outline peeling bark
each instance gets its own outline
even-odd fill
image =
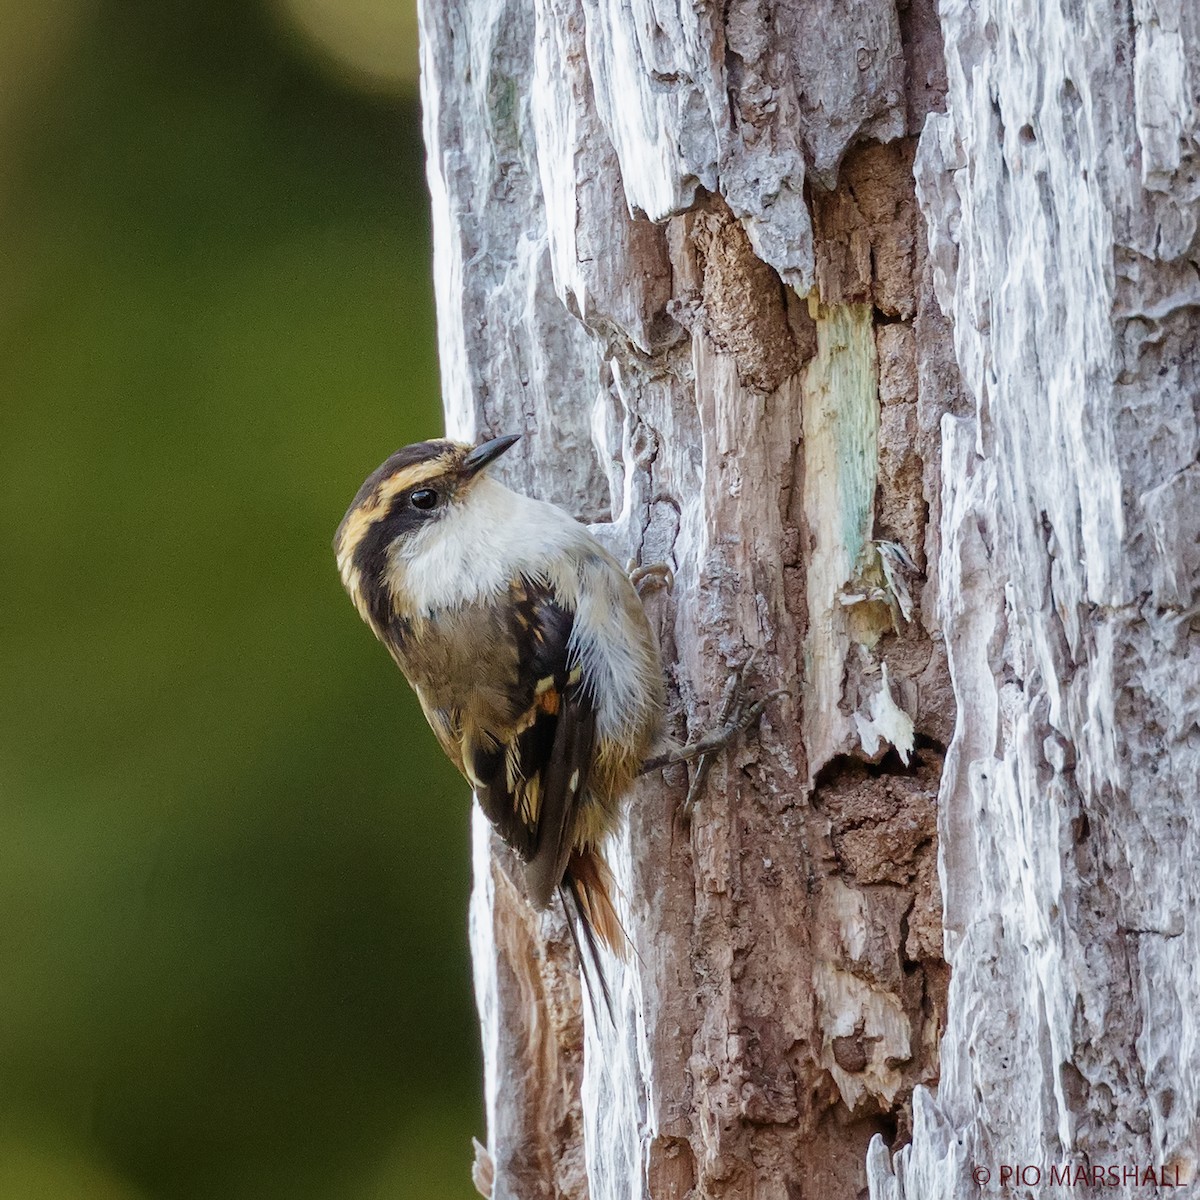
[[[881,1145],[871,1152],[871,1192],[880,1198],[975,1195],[972,1170],[986,1169],[996,1190],[1005,1164],[1033,1163],[1024,1194],[1057,1195],[1049,1169],[1141,1166],[1137,1183],[1120,1174],[1106,1196],[1159,1194],[1143,1177],[1147,1168],[1188,1183],[1198,1155],[1195,823],[1192,817],[1200,778],[1197,608],[1197,352],[1200,346],[1197,226],[1200,215],[1200,12],[1190,3],[991,3],[942,5],[949,83],[948,109],[925,127],[916,166],[940,301],[953,321],[956,350],[973,407],[944,422],[941,611],[960,710],[943,784],[940,832],[952,981],[939,1092],[920,1096],[913,1144],[890,1163]]]
[[[487,824],[476,816],[472,941],[485,1053],[490,1194],[603,1199],[974,1196],[971,1167],[1136,1149],[1159,1162],[1195,1156],[1191,1030],[1194,890],[1184,883],[1193,834],[1182,816],[1195,783],[1196,470],[1195,390],[1197,18],[1180,4],[1091,5],[909,0],[751,0],[673,5],[639,0],[424,0],[421,16],[444,395],[451,434],[531,433],[505,461],[510,482],[573,510],[623,559],[671,564],[676,587],[646,599],[668,663],[672,734],[683,741],[714,723],[727,679],[752,657],[755,687],[790,689],[752,734],[717,762],[695,812],[684,812],[685,769],[641,780],[611,852],[635,954],[613,970],[614,1026],[583,1009],[560,916],[532,914]]]

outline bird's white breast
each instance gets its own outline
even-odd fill
[[[408,597],[415,612],[425,614],[492,599],[506,591],[512,579],[519,574],[546,579],[555,564],[598,545],[584,527],[556,506],[521,495],[485,476],[474,482],[468,497],[452,505],[441,518],[402,543],[395,544],[389,557],[389,570],[395,573],[398,590]]]
[[[561,605],[574,613],[573,641],[597,706],[600,735],[623,740],[656,723],[662,706],[662,673],[657,647],[636,593],[622,570],[585,527],[556,506],[516,493],[485,476],[474,483],[470,494],[425,529],[392,548],[387,569],[393,573],[394,594],[405,596],[414,615],[434,616],[438,611],[505,599],[511,582],[520,575],[549,583]]]

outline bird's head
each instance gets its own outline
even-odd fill
[[[474,482],[489,465],[515,444],[520,434],[495,437],[476,446],[444,439],[415,443],[397,451],[365,479],[339,526],[333,542],[341,580],[365,619],[374,626],[381,623],[373,608],[381,598],[376,595],[389,555],[425,534],[430,528],[470,502]]]

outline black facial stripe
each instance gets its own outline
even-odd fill
[[[360,583],[373,623],[377,629],[386,628],[392,608],[389,597],[383,583],[387,549],[391,539],[386,535],[385,522],[379,521],[372,524],[360,541],[354,552],[354,564],[359,571]]]
[[[432,466],[438,460],[442,460],[442,470],[452,470],[457,445],[443,438],[409,445],[398,450],[368,476],[360,487],[340,523],[333,539],[335,553],[340,553],[344,533],[354,514],[365,507],[377,508],[387,482],[400,472],[428,463]],[[439,471],[435,466],[431,475],[435,478]]]
[[[385,515],[371,523],[354,551],[353,561],[358,570],[371,615],[378,628],[386,628],[392,616],[391,602],[383,581],[389,547],[399,537],[404,537],[437,520],[447,511],[448,506],[444,492],[442,502],[428,510],[417,509],[410,502],[412,491],[425,489],[429,485],[421,484],[394,497]]]
[[[368,500],[384,482],[401,470],[423,462],[430,461],[446,453],[451,444],[443,439],[418,443],[404,447],[396,452],[370,474],[362,484],[350,507],[350,512]]]

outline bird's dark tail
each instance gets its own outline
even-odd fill
[[[599,947],[601,943],[619,960],[624,961],[628,956],[629,942],[612,900],[615,884],[607,864],[597,850],[572,851],[560,888],[567,921],[580,963],[580,967],[594,1012],[598,1017],[597,996],[602,997],[611,1023],[615,1025],[614,1011]]]

